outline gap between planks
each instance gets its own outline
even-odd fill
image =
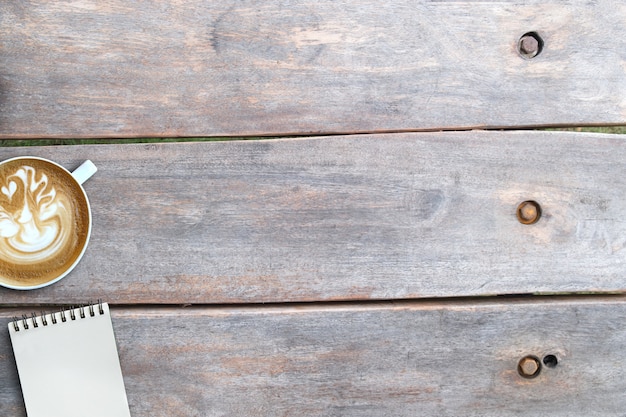
[[[500,125],[446,126],[431,128],[418,128],[378,130],[331,131],[305,132],[291,131],[293,132],[272,133],[260,132],[247,135],[214,135],[208,134],[204,136],[166,136],[150,137],[143,135],[113,136],[66,135],[62,137],[40,135],[7,137],[0,137],[0,147],[7,147],[30,146],[23,143],[27,141],[50,141],[55,143],[47,144],[41,144],[37,142],[34,146],[67,146],[84,144],[74,141],[85,141],[84,145],[117,144],[134,144],[157,143],[161,139],[163,143],[174,142],[208,142],[229,141],[311,139],[327,137],[349,136],[388,135],[416,133],[458,132],[485,131],[524,131],[561,130],[571,132],[567,129],[583,128],[601,128],[626,127],[625,123],[587,123],[583,125],[568,123],[547,123],[545,124],[513,125]],[[609,134],[600,132],[577,131],[572,133],[594,134],[592,133]]]
[[[263,303],[203,304],[118,304],[102,300],[109,304],[114,314],[127,315],[133,315],[137,313],[144,315],[205,315],[214,315],[238,313],[262,314],[283,313],[306,313],[322,311],[329,312],[338,311],[407,310],[460,309],[476,307],[506,307],[526,304],[536,306],[544,305],[599,304],[620,304],[626,302],[626,294],[619,294],[560,294],[542,295],[520,294],[506,294],[495,296],[460,297],[384,300],[338,301]],[[84,305],[89,303],[76,303],[74,304],[44,304],[0,305],[0,318],[20,315],[25,311],[37,311],[44,310],[48,312]]]

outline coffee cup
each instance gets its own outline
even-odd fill
[[[0,162],[0,286],[21,290],[37,289],[55,283],[70,273],[79,262],[84,254],[91,234],[92,220],[90,204],[82,184],[96,172],[96,167],[89,159],[73,172],[52,161],[37,157],[25,156],[10,159]]]

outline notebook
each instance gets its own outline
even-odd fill
[[[38,316],[27,316],[9,323],[9,330],[28,417],[130,417],[129,410],[108,306],[105,302]]]

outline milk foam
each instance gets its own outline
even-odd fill
[[[59,252],[63,250],[72,238],[74,223],[71,207],[71,203],[66,195],[58,192],[50,182],[47,175],[30,166],[22,166],[13,174],[8,176],[0,189],[4,196],[3,201],[9,201],[0,206],[0,256],[7,262],[24,265],[36,263],[53,259]]]

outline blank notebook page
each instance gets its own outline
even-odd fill
[[[36,317],[29,317],[9,323],[9,329],[28,417],[130,417],[124,385],[108,305],[104,303]]]

